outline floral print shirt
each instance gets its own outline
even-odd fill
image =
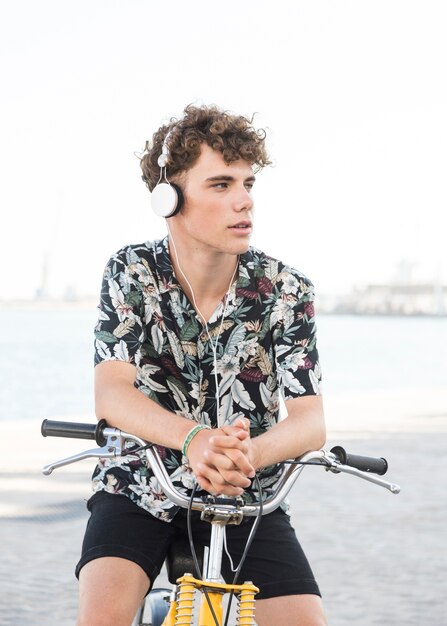
[[[218,424],[213,351],[210,342],[218,339],[216,351],[217,376],[220,401],[219,424],[230,423],[241,415],[249,418],[252,438],[264,432],[279,420],[279,393],[286,400],[305,395],[319,395],[321,377],[316,342],[312,284],[304,275],[252,247],[240,257],[237,279],[208,322],[209,335],[194,308],[175,277],[166,239],[125,247],[112,256],[105,269],[95,335],[95,365],[108,359],[133,363],[136,368],[136,387],[144,394],[167,409],[190,420],[214,427]],[[170,522],[178,509],[164,495],[146,462],[144,452],[132,454],[132,448],[121,459],[101,459],[93,474],[93,490],[123,494],[158,518]],[[194,482],[187,460],[180,451],[156,446],[176,488],[188,495]],[[281,467],[273,465],[258,473],[265,498],[278,479]],[[257,499],[255,489],[246,491],[246,499]]]

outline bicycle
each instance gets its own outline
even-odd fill
[[[303,469],[309,465],[320,466],[333,473],[347,473],[381,486],[396,494],[400,492],[400,486],[377,477],[386,473],[388,465],[384,458],[369,457],[349,454],[340,446],[308,452],[296,459],[283,462],[283,471],[273,494],[263,501],[248,504],[240,497],[233,498],[214,496],[194,497],[195,490],[189,499],[174,487],[155,447],[151,444],[133,435],[108,426],[104,419],[96,424],[88,424],[43,420],[41,431],[43,436],[66,437],[84,439],[94,439],[99,447],[85,451],[47,465],[42,470],[45,475],[51,474],[54,469],[88,458],[109,458],[121,456],[130,441],[138,446],[123,454],[134,453],[144,450],[149,464],[164,493],[172,502],[186,509],[201,511],[201,518],[211,523],[210,544],[203,557],[203,576],[191,537],[189,543],[192,555],[188,559],[187,546],[176,544],[169,554],[166,563],[170,582],[174,584],[174,589],[152,589],[146,599],[151,611],[151,623],[144,622],[145,602],[139,609],[131,626],[228,626],[232,597],[237,596],[236,625],[255,626],[255,595],[260,591],[250,580],[237,585],[237,577],[261,516],[275,510],[286,497]],[[221,576],[221,567],[225,538],[226,524],[239,524],[245,516],[256,516],[244,553],[232,583],[226,583]],[[194,601],[197,590],[201,592],[198,621],[194,622]],[[223,597],[229,593],[228,607],[224,619],[223,612]],[[192,575],[195,569],[197,576]]]

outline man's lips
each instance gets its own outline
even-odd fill
[[[248,221],[242,221],[228,227],[231,229],[244,231],[245,230],[250,230],[252,227],[252,222]]]

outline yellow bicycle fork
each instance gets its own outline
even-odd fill
[[[237,612],[236,625],[241,626],[254,626],[255,595],[260,590],[250,582],[239,585],[234,585],[222,583],[206,582],[197,579],[190,575],[186,574],[177,580],[177,590],[174,598],[171,602],[169,612],[164,621],[162,626],[193,626],[194,597],[196,590],[202,591],[199,615],[198,626],[217,626],[204,591],[207,590],[209,600],[219,625],[222,626],[223,610],[223,595],[233,591],[237,599]]]

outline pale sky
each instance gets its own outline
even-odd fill
[[[321,293],[337,293],[365,283],[392,280],[402,259],[414,265],[414,279],[447,281],[445,263],[447,142],[447,2],[407,0],[280,2],[229,0],[220,4],[203,0],[156,2],[149,0],[18,0],[4,4],[0,26],[1,82],[0,202],[3,219],[0,235],[2,298],[32,297],[41,280],[43,260],[48,257],[48,285],[51,295],[61,295],[71,285],[81,294],[98,294],[102,271],[110,255],[123,245],[163,237],[166,225],[150,213],[150,197],[140,177],[139,163],[135,155],[159,125],[191,103],[214,103],[232,111],[249,115],[256,111],[255,125],[268,128],[268,149],[276,164],[259,174],[255,189],[256,225],[252,243],[306,273]]]

